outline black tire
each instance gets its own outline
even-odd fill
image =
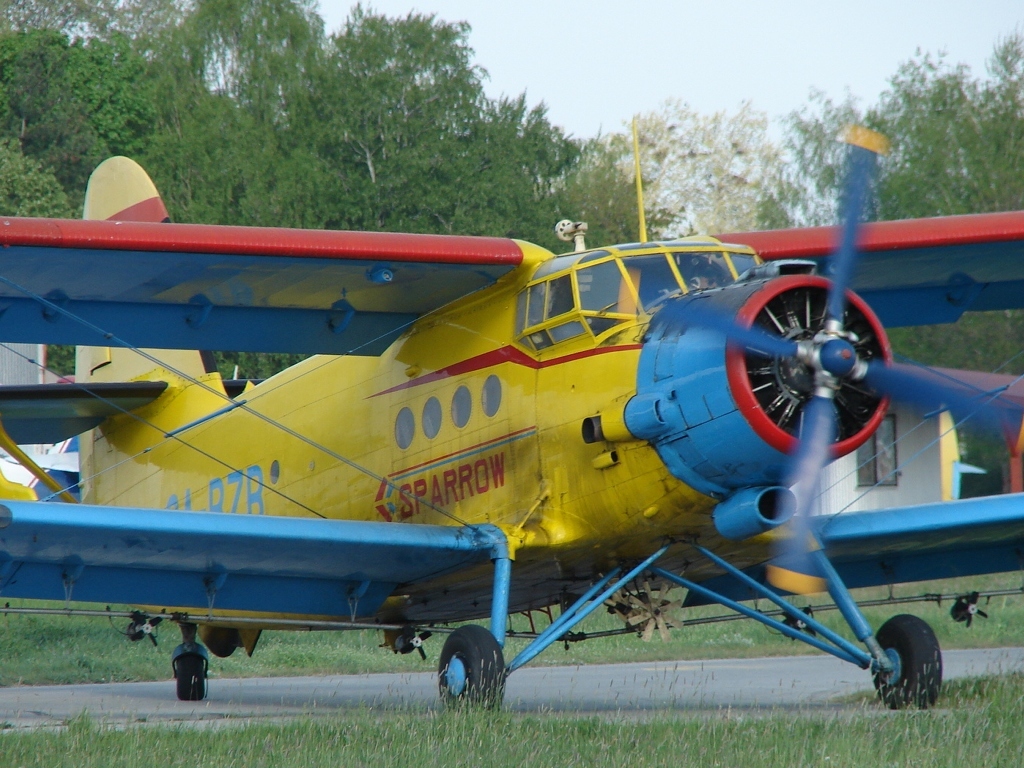
[[[891,683],[884,680],[880,674],[874,673],[874,684],[880,698],[890,710],[914,707],[925,709],[935,704],[940,692],[942,680],[942,659],[939,644],[931,627],[924,621],[916,616],[903,614],[894,616],[881,627],[876,636],[881,647],[886,650],[892,649],[898,654],[901,668],[899,678]]]
[[[206,698],[207,660],[198,654],[186,653],[174,660],[174,672],[176,680],[177,699],[184,701],[200,701]]]
[[[459,628],[446,639],[439,659],[439,688],[442,704],[447,708],[456,708],[466,704],[488,708],[500,707],[504,695],[505,675],[505,664],[502,650],[491,632],[479,625],[468,625]],[[448,668],[453,659],[459,659],[465,670],[465,688],[459,693],[452,692],[448,679]]]

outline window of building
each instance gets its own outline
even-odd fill
[[[894,486],[898,484],[896,437],[896,422],[894,414],[889,414],[882,421],[877,431],[856,452],[857,468],[857,486]]]

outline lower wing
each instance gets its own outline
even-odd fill
[[[345,618],[373,616],[399,585],[419,583],[486,563],[506,545],[504,535],[493,526],[454,527],[239,515],[28,502],[6,502],[0,506],[0,597],[166,606],[205,612],[216,610]]]

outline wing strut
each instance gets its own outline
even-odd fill
[[[8,434],[2,423],[2,416],[0,416],[0,446],[21,464],[24,468],[30,472],[43,484],[57,495],[64,501],[71,503],[79,502],[59,483],[50,476],[19,447]]]

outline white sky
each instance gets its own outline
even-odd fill
[[[631,0],[515,0],[373,0],[369,6],[390,16],[404,16],[414,9],[447,21],[466,20],[473,27],[468,41],[489,75],[484,87],[489,96],[527,94],[528,104],[546,103],[551,121],[580,138],[620,129],[633,113],[655,110],[666,98],[679,98],[702,112],[733,110],[746,99],[775,119],[805,104],[812,86],[839,100],[847,89],[865,105],[873,103],[899,65],[920,50],[947,53],[949,60],[966,63],[980,76],[997,39],[1024,27],[1024,1],[1011,0],[863,0],[857,3],[748,0]],[[328,32],[338,29],[353,4],[347,0],[319,0]]]

